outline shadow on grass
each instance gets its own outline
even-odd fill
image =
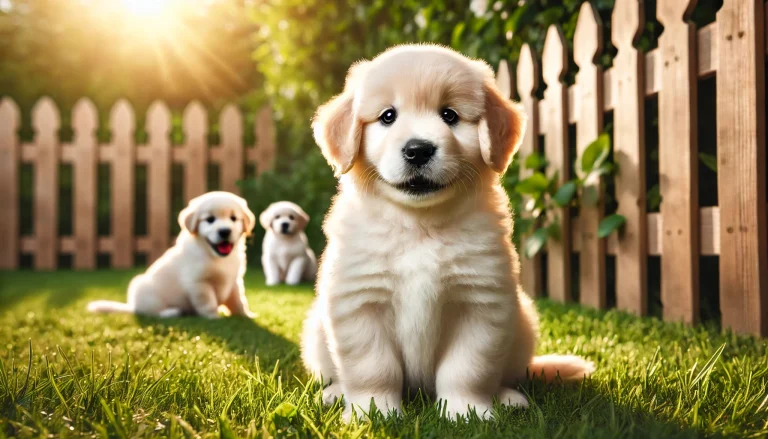
[[[70,271],[36,272],[23,270],[19,271],[6,271],[0,272],[0,299],[4,310],[13,310],[16,305],[22,302],[44,297],[46,309],[54,309],[66,307],[86,296],[93,296],[110,297],[114,293],[118,293],[124,297],[127,286],[130,281],[138,272],[133,270],[119,271],[111,270],[95,271],[86,273]]]
[[[197,316],[188,316],[176,318],[162,318],[142,316],[136,316],[137,322],[144,326],[151,326],[162,331],[170,332],[171,328],[175,331],[185,332],[191,335],[205,335],[231,352],[246,357],[258,357],[261,364],[267,367],[272,367],[278,360],[282,366],[293,364],[299,357],[299,349],[296,343],[261,326],[249,318],[239,316],[225,317],[213,320],[207,319]]]

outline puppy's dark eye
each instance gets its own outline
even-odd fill
[[[277,219],[278,219],[282,216],[278,215],[274,218]]]
[[[397,117],[397,113],[395,109],[394,108],[390,108],[386,110],[379,116],[379,120],[382,124],[386,125],[390,125],[395,122],[395,121]]]
[[[294,215],[290,214],[292,215],[289,215],[289,218],[290,220],[294,220],[295,219]]]
[[[452,126],[458,123],[459,117],[457,113],[453,110],[449,108],[445,108],[440,111],[440,115],[443,121],[448,125]]]
[[[207,223],[211,224],[215,222],[215,217],[213,216],[209,216],[206,218],[206,222],[209,222]]]
[[[236,222],[237,220],[238,219],[234,216],[231,216],[230,219],[232,222]]]

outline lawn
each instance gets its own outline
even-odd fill
[[[261,274],[252,271],[245,280],[256,319],[228,318],[212,321],[197,318],[159,319],[119,315],[91,315],[84,311],[87,302],[95,298],[121,299],[132,272],[105,271],[90,273],[0,272],[0,436],[36,437],[63,436],[147,437],[151,436],[194,437],[498,437],[699,437],[703,435],[763,437],[768,435],[768,342],[725,335],[711,328],[692,328],[629,316],[615,311],[601,312],[539,301],[543,327],[540,352],[580,353],[595,361],[599,368],[593,378],[573,387],[530,382],[521,389],[533,400],[529,410],[496,407],[495,419],[485,423],[474,417],[457,423],[441,418],[434,402],[413,394],[401,417],[386,419],[376,416],[371,421],[344,425],[340,420],[341,407],[322,407],[320,387],[308,379],[299,362],[298,340],[302,318],[313,297],[311,286],[265,288]]]

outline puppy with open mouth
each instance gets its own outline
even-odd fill
[[[366,412],[372,403],[380,411],[399,411],[405,390],[419,388],[441,400],[448,416],[466,415],[471,409],[484,418],[490,416],[493,398],[506,405],[527,406],[527,399],[513,387],[528,374],[543,375],[548,379],[581,380],[595,369],[592,363],[573,355],[534,356],[538,327],[536,307],[518,285],[519,260],[511,240],[512,222],[508,198],[499,182],[523,135],[525,120],[518,106],[502,96],[495,86],[493,71],[484,61],[471,60],[447,48],[429,45],[405,45],[388,50],[371,61],[358,62],[350,69],[343,92],[318,109],[312,128],[324,155],[340,177],[339,191],[323,225],[328,241],[318,274],[317,298],[305,322],[302,340],[302,357],[309,371],[325,381],[324,398],[327,402],[344,395],[346,420],[356,411]]]
[[[251,234],[255,224],[255,217],[242,198],[227,192],[210,192],[191,200],[188,206],[180,213],[178,220],[182,230],[173,247],[168,250],[142,274],[135,277],[128,286],[127,303],[102,300],[92,302],[87,306],[90,312],[119,312],[166,317],[194,314],[209,318],[219,318],[218,308],[223,305],[234,315],[252,316],[245,295],[243,279],[246,268],[245,239]]]

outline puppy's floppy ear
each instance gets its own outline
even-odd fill
[[[243,216],[244,229],[246,237],[250,237],[255,226],[255,216],[253,212],[248,208],[246,200],[241,200],[240,206]]]
[[[186,230],[193,235],[197,233],[197,228],[199,221],[199,216],[197,207],[197,203],[191,203],[181,211],[178,217],[178,222],[182,230]]]
[[[262,226],[265,230],[269,230],[271,226],[272,217],[273,215],[271,211],[275,203],[271,203],[259,216],[259,221]]]
[[[500,93],[492,79],[486,79],[484,84],[485,96],[485,112],[479,124],[481,153],[484,160],[494,171],[501,174],[506,170],[522,140],[526,122],[525,116],[520,106],[506,98]]]
[[[358,154],[362,137],[363,125],[355,113],[354,108],[355,90],[361,74],[367,62],[356,63],[351,67],[347,76],[344,91],[323,105],[319,107],[312,121],[312,126],[315,140],[320,147],[325,158],[334,170],[336,176],[346,173],[351,169]]]
[[[293,208],[297,218],[296,218],[298,226],[300,230],[304,230],[306,227],[310,219],[309,215],[300,207],[298,205],[294,205]]]

